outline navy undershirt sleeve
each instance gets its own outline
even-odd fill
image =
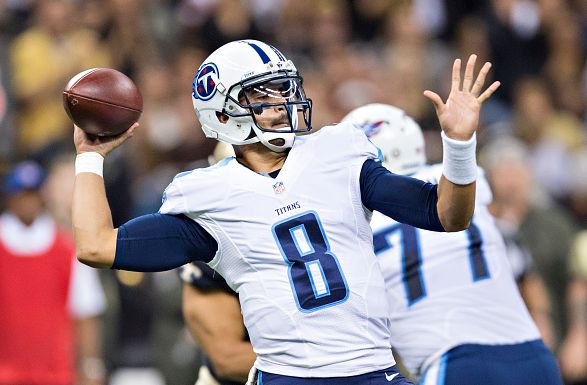
[[[113,269],[148,272],[169,270],[196,260],[207,262],[212,260],[218,248],[216,240],[201,226],[194,221],[183,215],[170,215],[157,213],[142,216],[134,219],[119,227],[118,231],[116,251]]]
[[[435,231],[445,231],[440,222],[436,206],[437,202],[437,185],[425,182],[415,178],[393,174],[377,161],[369,159],[362,166],[360,178],[361,197],[363,205],[373,212],[375,210],[399,222],[423,229]]]

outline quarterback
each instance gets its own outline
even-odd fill
[[[312,101],[306,97],[296,66],[272,45],[252,40],[229,42],[212,53],[200,66],[193,81],[192,96],[195,111],[206,136],[234,145],[235,155],[208,168],[179,173],[164,192],[160,212],[134,219],[116,229],[113,227],[102,177],[102,158],[135,133],[137,123],[118,137],[95,139],[76,127],[73,138],[77,149],[73,217],[78,259],[91,266],[140,271],[157,271],[174,268],[197,259],[220,273],[239,298],[244,321],[255,352],[258,384],[384,384],[389,385],[410,384],[396,369],[389,342],[389,313],[383,279],[373,248],[370,218],[374,209],[402,223],[434,231],[459,231],[467,228],[474,210],[476,173],[475,136],[481,106],[500,85],[496,81],[482,92],[490,64],[486,63],[475,78],[475,55],[470,56],[461,79],[461,60],[454,61],[451,91],[446,103],[433,91],[423,93],[433,102],[442,127],[445,159],[438,185],[391,173],[380,164],[378,150],[357,127],[349,123],[325,127],[310,135],[295,136],[311,129]]]

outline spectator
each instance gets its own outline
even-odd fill
[[[552,304],[552,319],[554,331],[554,348],[558,346],[563,335],[566,323],[565,308],[566,286],[569,281],[568,268],[568,257],[571,243],[576,231],[575,225],[569,213],[546,195],[535,182],[527,160],[528,156],[525,145],[512,138],[503,138],[487,145],[481,155],[481,165],[486,169],[489,181],[493,191],[493,201],[489,207],[501,228],[507,228],[514,239],[528,250],[532,256],[536,270],[544,281]]]
[[[558,200],[566,198],[571,188],[571,152],[577,150],[579,145],[583,143],[585,136],[579,120],[570,113],[557,109],[554,105],[550,90],[542,79],[537,77],[519,79],[516,83],[514,89],[514,100],[513,131],[516,136],[528,145],[527,160],[538,183],[548,192],[550,196]]]
[[[91,67],[110,66],[109,54],[99,42],[97,34],[89,30],[78,28],[75,23],[77,9],[74,0],[41,0],[36,3],[35,14],[35,24],[16,37],[12,44],[10,53],[13,91],[19,107],[17,111],[19,130],[19,149],[28,153],[38,151],[51,142],[59,139],[70,130],[70,125],[64,112],[60,95],[68,80],[77,73]]]
[[[0,385],[100,385],[105,384],[105,373],[101,357],[101,340],[99,316],[105,307],[105,300],[95,271],[75,260],[73,242],[69,233],[65,232],[44,209],[45,204],[41,189],[44,181],[44,173],[36,163],[24,162],[14,167],[6,177],[4,188],[7,198],[7,209],[0,217],[0,302],[2,306],[0,319]]]

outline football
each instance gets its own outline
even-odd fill
[[[75,75],[67,84],[63,92],[63,102],[66,113],[73,122],[87,133],[98,136],[114,136],[122,133],[138,120],[142,112],[143,104],[141,93],[133,81],[124,74],[116,70],[108,68],[92,68]]]

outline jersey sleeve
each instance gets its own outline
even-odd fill
[[[325,156],[325,160],[333,162],[340,162],[340,164],[347,164],[350,162],[361,164],[367,159],[382,160],[381,151],[371,142],[360,128],[348,122],[344,122],[331,126],[327,126],[321,129],[319,133],[323,136],[323,140],[320,145],[321,151]]]
[[[187,207],[183,193],[182,194],[181,184],[177,176],[172,181],[165,190],[162,197],[162,205],[159,211],[162,214],[178,214],[187,213]]]
[[[218,248],[218,243],[202,226],[184,215],[150,214],[133,219],[118,228],[115,258],[112,268],[124,270],[148,272],[170,270],[195,260],[199,260],[209,262],[215,255]]]
[[[219,167],[213,166],[208,168],[194,170],[178,174],[168,186],[163,193],[162,202],[159,213],[164,214],[189,214],[196,217],[207,212],[213,211],[220,207],[230,188],[230,184],[217,171]]]
[[[377,211],[399,222],[427,230],[445,232],[438,216],[437,207],[437,185],[416,178],[394,174],[389,171],[378,162],[368,158],[364,163],[361,169],[360,179],[361,197],[364,206],[372,211]]]

